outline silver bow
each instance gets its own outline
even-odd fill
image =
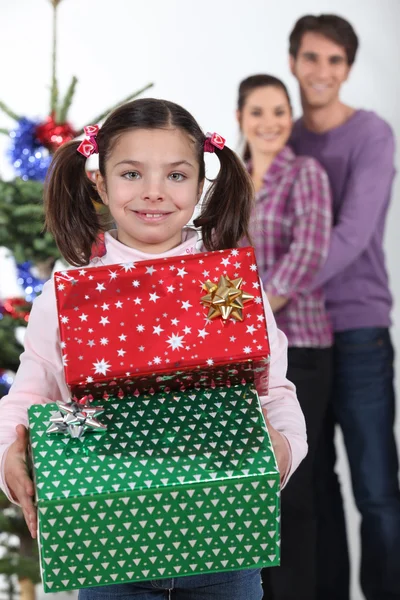
[[[96,431],[101,433],[107,430],[107,426],[103,424],[96,418],[104,412],[104,407],[100,406],[93,407],[86,405],[81,405],[71,400],[66,402],[62,401],[56,401],[60,414],[55,413],[50,418],[51,424],[47,430],[47,434],[68,434],[73,438],[80,438],[88,431]]]

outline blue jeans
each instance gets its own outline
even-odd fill
[[[262,600],[263,596],[260,569],[248,570],[182,577],[171,579],[163,579],[137,583],[119,584],[83,589],[79,593],[79,600],[170,600]]]
[[[317,499],[318,539],[317,546],[318,600],[349,600],[349,562],[343,504],[338,478],[334,470],[336,459],[334,443],[334,431],[336,423],[341,428],[348,458],[355,501],[361,516],[361,586],[366,600],[400,600],[400,497],[398,477],[398,460],[393,428],[394,422],[395,402],[393,386],[393,350],[388,329],[383,328],[367,328],[340,332],[335,335],[333,396],[329,408],[317,458]]]

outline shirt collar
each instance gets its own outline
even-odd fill
[[[290,167],[295,160],[296,156],[292,149],[288,146],[285,146],[275,157],[271,164],[269,168],[265,173],[263,179],[263,183],[268,183],[276,180],[281,177],[282,173],[286,171],[288,167]],[[252,165],[250,159],[246,164],[247,169],[250,174],[251,172]]]

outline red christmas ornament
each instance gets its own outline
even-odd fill
[[[6,299],[3,304],[3,311],[14,319],[19,320],[21,319],[27,322],[29,319],[29,315],[31,307],[31,304],[26,301],[25,299],[17,297]]]
[[[44,146],[53,154],[60,146],[76,137],[77,133],[68,122],[62,123],[56,123],[53,114],[46,118],[46,121],[38,125],[36,129],[36,137],[40,144]]]

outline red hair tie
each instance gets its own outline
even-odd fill
[[[213,153],[215,152],[215,147],[221,150],[224,148],[226,140],[220,135],[214,132],[215,133],[207,133],[206,138],[204,142],[204,152],[208,152]]]
[[[93,154],[98,154],[98,146],[96,141],[96,137],[99,130],[99,126],[95,125],[90,125],[85,127],[84,128],[84,133],[86,134],[87,138],[83,140],[77,149],[77,151],[87,158]]]

